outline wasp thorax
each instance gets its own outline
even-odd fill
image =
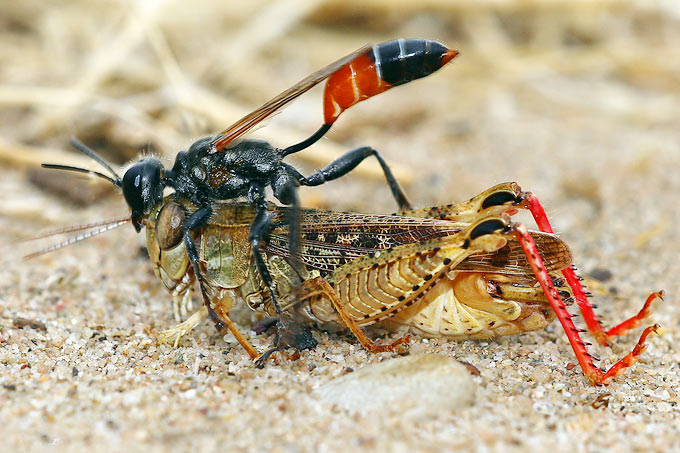
[[[158,214],[156,225],[156,237],[161,250],[167,250],[176,246],[182,239],[184,231],[184,223],[186,218],[186,214],[183,208],[178,203],[170,202],[165,205]]]

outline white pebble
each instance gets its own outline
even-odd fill
[[[435,354],[418,354],[393,359],[365,366],[357,371],[335,379],[319,387],[316,391],[326,402],[354,411],[367,411],[384,409],[391,405],[399,405],[399,410],[418,409],[434,414],[443,411],[448,411],[472,405],[475,398],[476,385],[467,368],[451,358]]]

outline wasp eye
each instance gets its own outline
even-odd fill
[[[182,239],[184,232],[184,226],[186,214],[181,205],[171,202],[165,205],[158,214],[156,226],[156,232],[157,240],[161,250],[167,250],[176,246]]]

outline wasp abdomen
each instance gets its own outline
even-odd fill
[[[443,45],[435,41],[420,39],[398,39],[372,47],[370,52],[375,63],[378,74],[383,80],[393,86],[403,84],[415,79],[424,77],[436,71],[458,54],[458,52],[450,50]]]
[[[324,114],[325,124],[332,124],[343,111],[357,103],[383,92],[391,88],[431,74],[453,59],[459,53],[435,41],[420,39],[398,39],[373,46],[331,75],[326,84],[324,95]]]

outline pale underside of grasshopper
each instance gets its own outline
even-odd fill
[[[313,210],[302,211],[300,259],[305,266],[300,270],[291,265],[285,211],[275,211],[274,226],[263,249],[284,313],[299,321],[325,326],[334,324],[348,328],[366,349],[373,352],[390,351],[409,340],[407,336],[387,345],[376,345],[361,328],[373,324],[385,329],[456,340],[490,338],[542,329],[557,316],[563,327],[585,374],[593,384],[602,384],[632,366],[646,347],[645,338],[659,326],[646,328],[634,350],[605,372],[596,367],[565,305],[575,299],[589,330],[602,345],[611,337],[625,334],[651,313],[650,304],[663,293],[650,294],[640,313],[605,332],[571,266],[572,256],[566,244],[554,235],[543,210],[533,193],[522,192],[514,182],[495,186],[466,202],[388,215],[372,215]],[[215,214],[207,225],[195,233],[201,264],[218,328],[229,328],[253,359],[261,356],[229,318],[229,309],[242,300],[252,309],[276,315],[268,292],[253,262],[248,236],[255,212],[246,204],[216,203]],[[145,222],[147,229],[147,247],[156,272],[171,293],[177,319],[191,298],[194,277],[182,239],[183,221],[197,208],[186,200],[170,195],[155,207]],[[175,328],[161,334],[161,339],[176,342],[209,314],[205,306]],[[542,231],[529,233],[525,226],[509,221],[517,209],[529,209]]]

